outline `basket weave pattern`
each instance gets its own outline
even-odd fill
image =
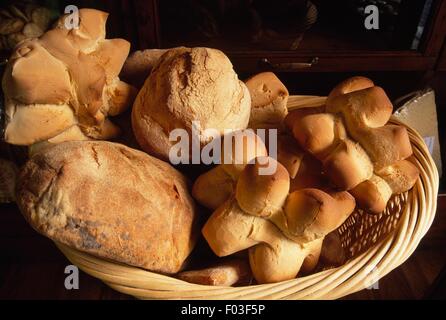
[[[143,299],[337,299],[368,287],[400,265],[412,254],[432,223],[436,210],[439,177],[435,164],[422,138],[412,129],[407,127],[413,149],[413,161],[420,171],[420,177],[413,189],[403,194],[393,197],[384,212],[378,215],[369,215],[357,209],[338,230],[348,261],[342,266],[326,270],[307,276],[278,283],[237,287],[204,286],[188,283],[178,279],[95,257],[68,247],[59,243],[55,243],[67,258],[85,272],[101,280],[117,291]],[[289,104],[290,110],[299,107],[299,100],[314,105],[323,103],[323,98],[304,97],[300,98],[294,97]],[[392,117],[391,123],[406,126]]]

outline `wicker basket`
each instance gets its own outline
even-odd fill
[[[413,161],[420,170],[420,179],[411,191],[392,198],[385,212],[378,215],[368,215],[357,209],[338,230],[347,256],[349,259],[343,266],[319,272],[308,276],[273,284],[254,285],[242,287],[223,287],[196,285],[167,276],[158,274],[134,267],[98,258],[57,243],[56,244],[69,260],[85,272],[101,280],[117,291],[143,299],[336,299],[371,286],[378,280],[403,263],[412,254],[432,223],[436,210],[439,176],[433,160],[422,138],[413,129],[408,128],[410,139],[414,150]],[[321,105],[326,99],[322,97],[294,96],[289,99],[289,109]],[[398,120],[392,118],[391,122],[402,125]]]

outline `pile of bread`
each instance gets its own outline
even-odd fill
[[[7,119],[5,137],[8,143],[30,146],[30,159],[20,170],[16,191],[16,201],[25,218],[37,231],[54,240],[95,255],[201,284],[228,285],[250,281],[251,273],[257,284],[288,280],[317,270],[324,261],[334,264],[342,255],[342,248],[335,232],[358,206],[370,214],[382,212],[392,195],[412,189],[418,177],[418,170],[410,161],[412,150],[405,127],[387,124],[392,112],[392,105],[384,91],[365,78],[357,77],[346,80],[333,89],[323,106],[302,108],[287,113],[288,90],[273,73],[262,73],[242,82],[234,71],[231,62],[221,51],[207,48],[179,48],[135,52],[128,59],[129,45],[124,39],[105,39],[106,13],[90,9],[81,9],[79,29],[66,30],[62,21],[40,38],[23,41],[16,47],[3,76]],[[188,165],[181,166],[181,172],[168,163],[170,150],[175,143],[168,137],[175,128],[191,133],[193,121],[200,121],[199,147],[204,148],[217,138],[225,142],[239,141],[229,150],[220,150],[221,163],[212,167],[201,166],[201,175],[192,181]],[[107,118],[120,113],[130,122],[140,151],[116,142],[103,141],[117,136],[120,130]],[[265,141],[248,128],[278,132],[276,158],[274,150],[274,135]],[[262,170],[271,166],[276,170],[264,175]],[[213,129],[218,136],[205,135],[207,129]],[[131,106],[131,114],[124,111]]]

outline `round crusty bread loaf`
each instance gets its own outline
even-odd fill
[[[22,213],[34,229],[48,237],[82,251],[128,264],[163,273],[175,273],[179,271],[194,245],[197,234],[197,216],[193,201],[188,192],[186,178],[168,164],[139,151],[132,149],[120,144],[102,141],[78,141],[62,143],[38,153],[26,163],[20,174],[17,191],[17,203]]]
[[[172,49],[163,54],[144,84],[135,101],[132,113],[132,125],[137,141],[144,150],[165,160],[169,159],[169,150],[176,142],[169,141],[169,135],[172,130],[178,128],[186,129],[191,134],[193,121],[199,121],[199,133],[202,134],[200,141],[203,145],[210,141],[210,137],[204,137],[204,130],[211,128],[217,130],[218,134],[223,134],[224,129],[246,129],[249,119],[251,102],[249,92],[244,83],[239,80],[228,58],[220,50],[205,48],[188,48],[182,47]]]

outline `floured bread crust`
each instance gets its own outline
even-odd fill
[[[174,273],[178,272],[195,244],[197,216],[193,201],[189,194],[186,178],[168,164],[141,152],[119,144],[102,141],[75,141],[62,143],[41,151],[27,162],[20,174],[17,191],[17,202],[24,216],[34,229],[52,239],[80,250],[106,258],[151,270],[164,273]]]

